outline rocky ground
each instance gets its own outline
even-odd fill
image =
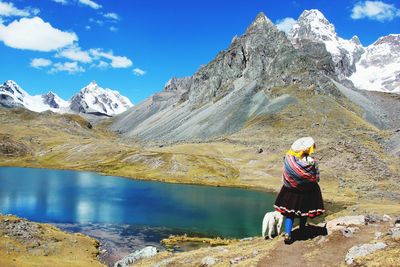
[[[259,237],[245,239],[236,241],[229,245],[203,248],[192,251],[180,253],[163,252],[157,253],[148,248],[142,251],[137,251],[115,265],[118,266],[230,266],[331,266],[399,266],[400,262],[398,255],[400,251],[400,221],[386,215],[382,216],[376,215],[353,215],[351,216],[339,217],[318,225],[308,225],[304,231],[300,231],[297,227],[293,232],[295,242],[290,245],[284,245],[282,237],[277,237],[272,240],[264,240]]]
[[[10,215],[0,215],[0,266],[86,266],[105,266],[97,260],[99,242],[81,234],[71,234],[64,232],[53,226],[46,224],[41,224],[32,222]]]

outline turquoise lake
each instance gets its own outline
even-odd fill
[[[158,182],[142,181],[110,176],[105,176],[90,172],[8,167],[0,167],[0,213],[7,214],[13,214],[33,221],[51,223],[70,231],[79,231],[93,236],[100,239],[105,238],[100,233],[110,231],[106,236],[114,232],[113,242],[118,242],[118,238],[122,236],[140,240],[135,243],[131,239],[130,244],[158,243],[160,239],[172,234],[180,234],[184,233],[211,236],[232,237],[241,238],[261,234],[261,222],[265,212],[272,210],[275,194],[252,190],[230,188],[173,184]]]

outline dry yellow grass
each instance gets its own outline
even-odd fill
[[[38,224],[40,231],[40,237],[32,238],[25,242],[15,237],[11,237],[5,234],[5,229],[0,228],[0,261],[0,266],[47,266],[51,267],[56,266],[78,266],[82,267],[91,266],[105,266],[97,260],[98,249],[98,241],[80,234],[72,234],[66,233],[53,226],[46,224]],[[0,216],[0,223],[6,220],[10,223],[21,220],[13,216]]]

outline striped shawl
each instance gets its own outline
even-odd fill
[[[284,162],[283,181],[285,187],[292,188],[302,190],[306,190],[312,186],[319,181],[319,170],[316,162],[311,164],[298,159],[294,156],[290,155],[286,155],[284,158]]]

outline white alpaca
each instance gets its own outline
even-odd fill
[[[272,238],[272,234],[274,230],[277,235],[281,234],[280,233],[283,221],[283,215],[276,211],[272,211],[274,212],[267,212],[264,217],[263,219],[262,226],[262,237],[265,238],[267,229],[268,227],[268,236],[271,240]],[[276,230],[275,228],[276,225]]]

